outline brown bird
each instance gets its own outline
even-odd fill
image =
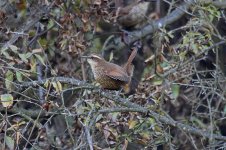
[[[133,67],[132,62],[135,57],[137,53],[137,48],[135,48],[132,52],[126,64],[122,67],[113,63],[108,62],[98,55],[92,54],[89,56],[86,57],[88,58],[87,60],[91,67],[92,71],[94,75],[95,80],[100,84],[102,88],[110,90],[118,90],[122,88],[123,88],[124,92],[127,93],[130,91],[130,88],[129,88],[132,76],[133,76]]]
[[[119,7],[116,13],[116,22],[124,29],[130,30],[131,29],[136,29],[141,27],[147,23],[147,16],[148,10],[150,3],[150,1],[157,1],[155,0],[151,0],[147,1],[143,0],[139,0],[123,8]]]

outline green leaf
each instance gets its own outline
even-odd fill
[[[28,32],[29,36],[30,37],[35,36],[36,35],[36,31],[34,30],[29,30],[29,34]]]
[[[34,53],[29,52],[27,53],[26,54],[26,58],[30,58],[33,54]]]
[[[16,73],[16,79],[20,82],[22,82],[22,75],[18,70]]]
[[[1,54],[9,49],[7,48],[0,48],[0,54]]]
[[[48,81],[47,79],[45,83],[44,82],[44,87],[47,88],[49,87],[50,83],[49,79]]]
[[[174,98],[177,98],[179,95],[179,90],[180,86],[175,84],[173,84],[172,86],[171,84],[172,93]]]
[[[10,94],[2,94],[1,96],[1,100],[3,107],[8,107],[12,106],[13,102],[13,96]]]
[[[26,58],[26,54],[19,54],[19,56],[23,62],[27,63],[28,61],[27,56]]]
[[[101,114],[99,114],[96,119],[96,123],[97,122],[103,118],[103,115]]]
[[[11,137],[7,136],[5,136],[6,145],[7,145],[10,150],[13,150],[14,148],[15,142]]]
[[[48,29],[54,26],[54,24],[55,24],[53,20],[51,20],[53,19],[49,20],[47,27]]]
[[[171,39],[175,37],[174,36],[172,32],[168,32],[167,34]]]
[[[14,53],[18,53],[18,50],[17,52],[18,48],[17,47],[13,45],[9,45],[9,47]]]
[[[137,124],[138,122],[135,120],[129,120],[128,123],[129,129],[133,129]]]
[[[19,54],[19,56],[22,60],[23,62],[28,63],[28,58],[29,58],[33,55],[31,54],[33,53],[29,52],[24,54]]]
[[[38,40],[42,47],[45,48],[46,48],[47,44],[47,40],[43,38]]]
[[[179,57],[182,62],[184,60],[187,53],[187,51],[182,51],[181,53],[180,51]]]
[[[35,53],[35,57],[45,66],[45,64],[44,60],[40,55],[36,54]]]
[[[13,84],[12,84],[14,77],[13,76],[13,72],[9,70],[8,70],[5,75],[5,85],[8,90],[11,91],[13,90]]]
[[[60,93],[62,90],[62,84],[58,81],[56,82],[52,82],[53,87],[55,88],[56,92],[60,94]]]
[[[162,79],[158,78],[153,80],[153,85],[162,85],[163,81]]]
[[[150,140],[151,134],[150,136],[150,132],[146,131],[142,131],[139,133],[142,138],[142,139],[146,139]]]
[[[155,122],[156,122],[154,118],[150,117],[151,118],[147,118],[149,119],[147,120],[150,125],[155,124]]]
[[[116,122],[119,114],[119,112],[114,112],[113,114],[112,112],[111,120],[114,122]]]
[[[169,41],[169,37],[165,36],[164,37],[167,43],[171,42]]]
[[[12,58],[7,51],[2,51],[2,53],[6,59],[13,60],[13,56]]]

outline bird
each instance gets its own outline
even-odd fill
[[[137,53],[137,48],[134,48],[131,54],[128,59],[128,60],[124,66],[120,66],[118,65],[107,61],[103,58],[102,57],[95,54],[91,54],[90,56],[85,56],[85,57],[90,65],[96,81],[100,84],[101,88],[109,90],[117,90],[124,89],[122,90],[126,93],[129,93],[130,91],[130,85],[131,79],[133,75],[134,65],[133,67],[132,62],[135,57]]]

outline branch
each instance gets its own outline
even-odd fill
[[[21,109],[17,107],[14,106],[13,108],[7,109],[7,113],[8,112],[16,114],[21,116],[26,119],[30,121],[37,127],[40,129],[42,128],[42,125],[39,123],[34,121],[32,118],[38,118],[36,117],[43,115],[41,116],[45,116],[44,113],[45,113],[43,109],[40,109],[36,111],[33,111],[21,108]],[[5,111],[6,109],[4,107],[0,106],[0,112]]]
[[[47,116],[53,114],[51,113],[50,113],[40,108],[38,108],[34,110],[29,109],[19,108],[17,106],[13,106],[13,107],[8,109],[7,112],[13,113],[14,114],[18,114],[24,117],[24,118],[28,118],[24,116],[28,116],[32,118],[36,118],[40,114],[41,117]],[[5,110],[5,108],[1,106],[0,107],[0,112],[6,111]]]
[[[139,30],[134,31],[128,33],[131,35],[129,43],[128,43],[129,45],[136,41],[145,37],[153,33],[159,29],[168,25],[176,21],[181,18],[184,14],[186,14],[191,6],[195,4],[195,0],[185,0],[185,2],[183,3],[168,15],[157,21],[155,21],[152,23]],[[198,2],[208,4],[213,4],[215,7],[220,8],[226,8],[226,2],[225,0],[221,1],[220,0],[216,1],[209,1],[201,0]],[[117,42],[117,49],[123,49],[126,45],[122,42],[119,43]],[[112,44],[110,44],[104,48],[106,50],[112,49]],[[114,40],[115,41],[121,41],[120,38],[121,37],[119,37]]]
[[[111,109],[108,108],[99,110],[98,113],[107,113],[120,112],[122,113],[127,112],[136,112],[147,113],[147,111],[143,109],[135,108],[125,108],[119,107],[121,108],[109,108]]]
[[[129,32],[132,37],[130,39],[129,45],[136,41],[143,38],[161,28],[164,26],[166,26],[176,21],[184,15],[188,10],[193,3],[194,5],[194,0],[188,0],[188,1],[183,3],[182,5],[178,7],[168,15],[159,20],[152,23],[151,23],[140,30],[135,31],[131,32]],[[124,43],[120,42],[121,43],[117,43],[117,48],[120,49],[124,48],[126,45]],[[113,47],[112,46],[110,43],[108,47],[107,45],[105,48],[105,50],[107,50]],[[114,41],[119,41],[120,37],[119,37]]]
[[[27,31],[35,25],[45,14],[49,12],[50,8],[50,7],[45,8],[45,7],[42,9],[38,8],[34,13],[30,15],[30,18],[25,21],[28,21],[24,23],[24,26],[20,27],[22,28],[18,30],[17,33],[23,33]],[[2,49],[8,49],[9,45],[11,45],[15,43],[21,35],[22,34],[14,34],[12,38],[3,45]]]
[[[163,74],[165,75],[158,75],[160,76],[164,77],[163,78],[173,73],[179,69],[180,67],[184,67],[185,66],[191,62],[197,59],[201,56],[214,48],[216,48],[224,44],[226,44],[226,41],[221,41],[219,42],[214,44],[209,47],[204,49],[199,53],[195,56],[190,58],[191,59],[186,60],[183,64],[179,65],[178,65],[175,67],[170,69]]]
[[[111,94],[102,92],[101,95],[118,103],[122,105],[130,108],[134,108],[139,110],[143,110],[145,113],[149,113],[152,116],[157,120],[161,121],[161,122],[183,130],[189,133],[205,137],[206,138],[211,138],[211,134],[212,136],[212,138],[226,141],[226,136],[216,135],[218,134],[212,134],[208,131],[204,131],[200,129],[184,124],[176,121],[169,117],[161,115],[153,111],[139,105],[131,102],[126,99],[121,98]]]
[[[128,112],[129,110],[133,112],[135,111],[137,112],[148,113],[156,119],[165,124],[173,126],[183,130],[184,131],[197,135],[202,136],[206,138],[212,138],[226,141],[226,136],[216,135],[218,134],[212,134],[208,131],[204,131],[200,129],[193,127],[189,125],[184,124],[174,120],[171,118],[170,117],[161,115],[153,111],[139,105],[135,103],[131,102],[126,99],[120,97],[116,95],[111,94],[107,92],[101,92],[101,96],[105,97],[123,106],[127,107],[128,108],[109,109],[109,111],[108,111],[105,109],[98,111],[100,113],[105,113],[113,111],[119,111],[124,112],[122,111]],[[70,78],[59,77],[55,77],[53,78],[49,78],[44,81],[39,81],[27,82],[25,85],[24,82],[22,86],[30,86],[40,84],[44,84],[46,80],[58,81],[70,84],[77,85],[78,87],[76,88],[82,87],[82,89],[88,88],[89,89],[95,88],[95,86],[89,84],[79,80]]]
[[[38,85],[42,85],[46,83],[47,81],[56,82],[54,81],[59,81],[59,82],[73,85],[80,86],[89,85],[84,81],[78,80],[73,78],[63,77],[53,77],[49,78],[38,81],[23,82],[19,84],[16,85],[22,88],[23,87],[35,86],[34,87]]]

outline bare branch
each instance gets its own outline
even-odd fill
[[[62,83],[65,83],[73,85],[82,86],[80,85],[84,85],[87,84],[83,81],[78,80],[73,78],[63,77],[52,77],[50,78],[49,78],[38,81],[24,82],[19,85],[20,87],[24,87],[35,86],[45,84],[46,81],[52,81],[50,82],[57,81],[58,81]]]
[[[213,139],[217,139],[226,141],[226,136],[216,135],[218,134],[212,134],[208,131],[204,131],[200,129],[184,124],[174,120],[173,119],[168,117],[169,116],[164,116],[157,113],[153,111],[143,107],[137,104],[131,102],[126,99],[121,98],[114,95],[107,93],[103,93],[103,92],[100,94],[114,101],[130,108],[133,108],[143,110],[143,111],[148,113],[152,116],[157,120],[161,121],[161,122],[178,128],[189,133],[191,133],[197,135],[202,136],[206,138],[211,138],[211,134]]]
[[[131,36],[129,44],[131,44],[136,41],[151,34],[157,30],[174,22],[181,18],[185,13],[189,14],[191,13],[187,13],[189,9],[195,2],[194,0],[187,0],[178,7],[168,15],[159,20],[152,23],[151,23],[140,30],[132,31],[134,32],[129,32]],[[226,8],[226,1],[216,1],[212,2],[206,1],[201,1],[199,2],[206,3],[211,3],[215,6],[219,8]],[[126,46],[124,43],[120,42],[121,43],[117,43],[117,48],[120,49],[124,48]],[[105,50],[111,49],[113,45],[109,44],[109,46],[105,46]],[[120,41],[120,39],[115,39],[115,41]]]
[[[44,15],[49,11],[49,8],[45,8],[47,9],[42,10],[44,9],[37,9],[35,13],[34,11],[34,14],[31,14],[29,19],[26,20],[28,21],[23,24],[25,25],[20,28],[22,29],[18,29],[20,30],[16,32],[18,33],[23,33],[27,31],[35,25],[42,17]],[[14,36],[7,42],[3,45],[2,49],[7,49],[9,46],[10,45],[14,44],[18,39],[21,35],[22,34],[14,34]]]
[[[187,0],[189,1],[185,2],[180,6],[176,8],[173,12],[159,20],[148,25],[143,28],[143,29],[131,32],[130,33],[132,36],[130,40],[130,44],[152,33],[158,29],[162,27],[172,23],[174,22],[183,16],[188,10],[193,3],[194,5],[194,1],[192,0]],[[125,44],[121,42],[120,45],[118,42],[117,48],[119,49],[123,49],[121,48],[125,47]],[[106,45],[105,49],[109,49],[113,46],[109,44],[110,48],[107,46]],[[121,41],[119,40],[114,40],[117,41]]]
[[[111,109],[108,108],[99,110],[98,112],[101,113],[106,113],[121,112],[136,112],[147,113],[147,111],[142,109],[136,108],[123,108],[119,107],[121,108],[109,108]]]

